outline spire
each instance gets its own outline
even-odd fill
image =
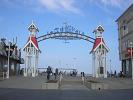
[[[102,34],[104,31],[103,27],[100,25],[92,32],[95,34],[95,39],[93,47],[90,53],[95,52],[97,48],[101,45],[103,45],[106,50],[109,51],[108,47],[106,45],[102,36]]]
[[[32,20],[32,22],[31,24],[28,28],[28,29],[30,32],[30,36],[35,36],[36,33],[39,32],[38,28],[36,26]]]
[[[100,25],[92,32],[95,34],[95,38],[102,38],[102,34],[104,31],[103,27]]]

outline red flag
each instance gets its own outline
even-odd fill
[[[128,55],[129,54],[131,53],[131,48],[127,48]]]
[[[131,57],[131,48],[127,48],[127,52],[130,58]],[[132,51],[132,54],[133,54],[133,51]],[[132,49],[133,50],[133,49]]]

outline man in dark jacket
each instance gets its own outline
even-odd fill
[[[52,67],[48,66],[47,71],[47,80],[50,80],[50,75],[52,72],[51,68]]]

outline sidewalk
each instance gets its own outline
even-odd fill
[[[0,83],[0,88],[14,88],[29,89],[40,89],[42,88],[42,84],[47,81],[46,78],[46,76],[39,76],[34,78],[30,77],[16,76],[12,77],[10,77],[10,79],[1,80]],[[108,79],[101,78],[97,78],[87,77],[86,81],[87,80],[91,80],[101,82],[109,85],[109,89],[133,89],[133,80],[128,78],[123,78],[125,79],[119,78],[106,78]],[[63,76],[62,84],[60,89],[85,89],[87,88],[83,85],[82,84],[81,77],[78,76],[78,77]]]
[[[133,89],[133,80],[130,78],[97,78],[87,77],[87,80],[91,80],[101,82],[109,85],[109,89]]]
[[[8,81],[7,79],[2,81],[0,81],[0,100],[132,100],[133,96],[133,89],[131,89],[133,86],[133,81],[130,79],[116,79],[112,78],[106,79],[94,79],[89,77],[86,79],[91,80],[93,80],[92,79],[97,81],[104,82],[110,84],[112,88],[115,88],[115,90],[90,90],[83,85],[82,85],[80,77],[64,77],[63,82],[61,89],[53,90],[48,90],[42,89],[40,88],[42,83],[47,81],[45,76],[41,76],[33,78],[27,77],[27,78],[20,76],[22,77],[10,77],[10,79]],[[120,88],[124,86],[126,88],[131,88],[129,89],[122,89]]]
[[[34,78],[30,77],[17,76],[13,76],[13,77],[8,78],[10,79],[1,80],[0,83],[0,88],[15,88],[30,89],[41,89],[41,87],[42,83],[46,82],[46,77],[44,76],[39,76]]]
[[[62,83],[60,89],[63,90],[90,90],[84,85],[83,84],[83,83],[81,79],[81,77],[65,77],[62,79]]]

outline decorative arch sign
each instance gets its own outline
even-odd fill
[[[104,41],[102,34],[104,31],[103,27],[100,25],[95,29],[93,33],[95,34],[95,38],[93,38],[89,36],[84,34],[84,32],[82,32],[79,30],[75,28],[71,25],[69,25],[66,23],[63,24],[63,26],[55,28],[53,31],[47,32],[47,34],[37,37],[36,38],[36,33],[40,31],[39,30],[33,22],[32,22],[28,29],[30,32],[30,36],[29,34],[28,40],[23,49],[23,50],[25,54],[25,62],[24,75],[25,77],[30,76],[34,77],[37,76],[38,76],[38,60],[40,51],[38,43],[45,40],[50,39],[55,39],[68,41],[66,40],[83,40],[87,41],[91,43],[93,43],[93,47],[90,53],[92,54],[92,71],[93,77],[102,77],[107,78],[106,61],[106,54],[109,50]]]

